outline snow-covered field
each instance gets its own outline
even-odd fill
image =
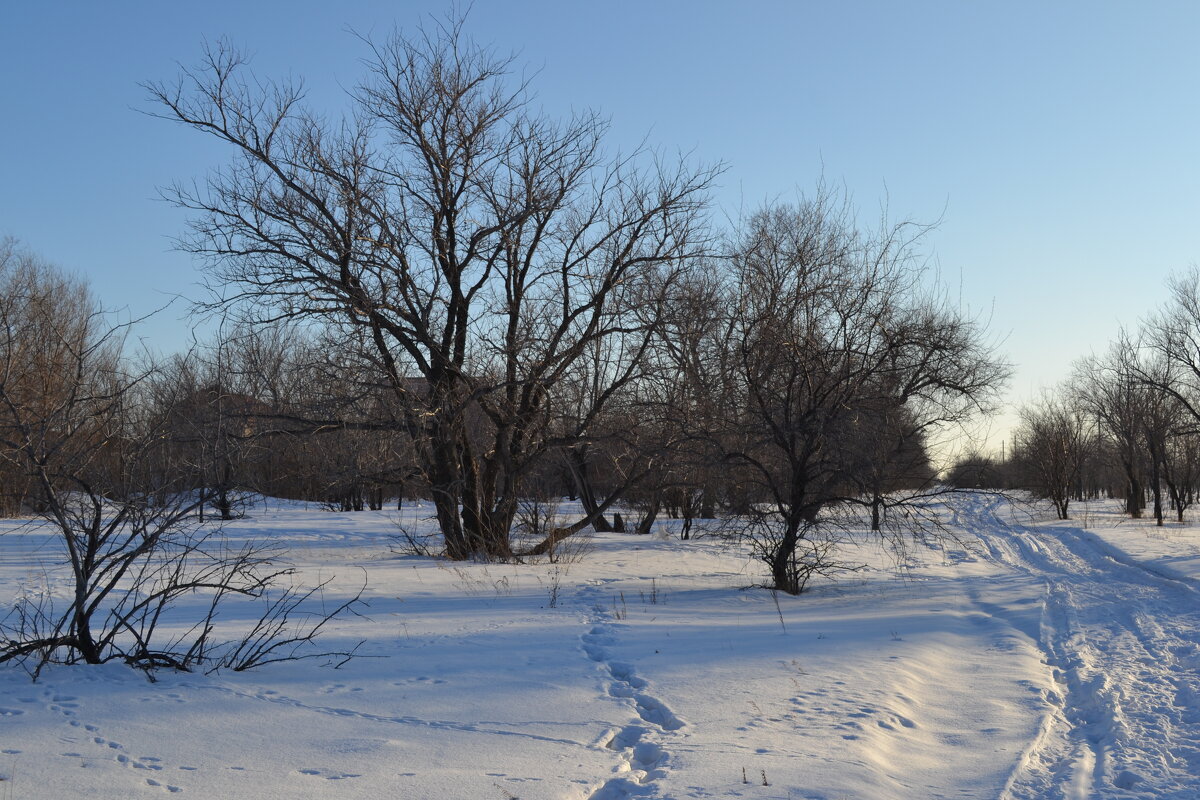
[[[366,582],[366,616],[340,620],[320,642],[338,650],[363,641],[358,657],[336,670],[311,660],[212,675],[160,672],[155,683],[123,665],[48,667],[36,683],[15,666],[0,670],[0,798],[126,798],[181,792],[204,798],[807,798],[1200,798],[1200,527],[1125,522],[1108,507],[1094,506],[1069,523],[1035,519],[999,500],[970,495],[952,510],[952,525],[975,538],[972,549],[934,544],[914,549],[899,572],[883,551],[865,543],[852,554],[870,568],[796,598],[744,588],[762,578],[743,550],[709,538],[684,543],[664,536],[596,535],[580,559],[558,564],[456,564],[393,552],[397,512],[338,514],[273,500],[228,527],[231,537],[280,541],[310,582],[333,577],[325,601],[334,603]],[[43,529],[8,522],[0,541],[0,603],[55,573],[61,555]],[[409,506],[403,514],[406,526],[427,525],[428,508]]]

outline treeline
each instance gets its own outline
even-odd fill
[[[396,496],[407,475],[403,438],[382,428],[370,434],[330,427],[338,435],[317,435],[355,401],[353,387],[322,370],[329,360],[311,357],[315,344],[282,328],[240,329],[185,354],[157,358],[128,347],[133,325],[119,323],[103,311],[83,280],[63,273],[10,239],[0,242],[0,459],[0,510],[6,515],[46,512],[55,493],[93,490],[111,499],[152,493],[164,499],[182,494],[196,495],[198,513],[233,518],[238,492],[253,491],[333,503],[345,508],[378,507],[382,496]]]
[[[227,145],[233,158],[202,185],[182,183],[167,192],[194,220],[183,245],[202,259],[219,294],[206,308],[228,320],[214,340],[157,364],[123,352],[123,327],[110,325],[83,288],[10,245],[4,266],[5,298],[18,298],[25,283],[46,303],[5,300],[14,320],[0,346],[8,377],[0,385],[12,511],[39,505],[48,487],[83,482],[111,499],[196,492],[213,514],[232,516],[237,489],[321,501],[349,511],[417,495],[432,500],[447,557],[512,559],[543,553],[584,528],[623,525],[645,531],[658,515],[737,518],[780,590],[799,593],[811,576],[838,567],[832,540],[821,533],[845,509],[865,516],[881,534],[919,523],[921,501],[939,490],[929,440],[993,407],[1008,371],[977,322],[946,302],[924,268],[925,227],[910,222],[862,226],[844,198],[824,188],[794,203],[773,203],[729,226],[710,217],[709,192],[722,170],[643,151],[609,156],[602,145],[607,123],[592,113],[555,121],[535,112],[524,85],[510,81],[511,61],[472,43],[453,19],[411,39],[398,35],[370,45],[365,80],[348,94],[351,107],[341,118],[305,108],[300,85],[254,77],[238,52],[220,44],[175,82],[146,85],[160,115]],[[514,521],[523,497],[578,496],[586,513],[526,543],[514,538]]]
[[[1060,518],[1067,520],[1071,501],[1102,497],[1122,498],[1125,512],[1135,519],[1151,514],[1159,526],[1171,515],[1180,522],[1200,493],[1200,273],[1194,268],[1168,281],[1168,300],[1133,331],[1122,331],[1104,353],[1079,360],[1070,379],[1023,408],[1007,459],[972,457],[957,464],[950,479],[959,485],[1022,488],[1052,501]]]

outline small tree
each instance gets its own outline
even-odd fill
[[[852,434],[857,422],[890,410],[913,438],[922,431],[961,422],[987,407],[1008,371],[993,355],[975,324],[929,298],[922,289],[920,263],[914,247],[925,229],[908,224],[884,227],[876,236],[861,232],[845,204],[825,192],[796,206],[770,206],[750,218],[733,247],[726,305],[731,310],[717,372],[725,383],[726,411],[708,422],[725,461],[743,474],[751,493],[751,535],[776,589],[799,594],[811,576],[839,566],[829,531],[846,507],[863,503],[860,480],[847,481],[845,449],[863,438]],[[776,527],[764,526],[757,517],[773,517]]]
[[[1059,519],[1069,519],[1068,511],[1071,498],[1079,494],[1080,471],[1094,448],[1093,424],[1087,415],[1064,394],[1045,394],[1038,403],[1024,407],[1020,413],[1021,424],[1014,434],[1013,458],[1025,487],[1053,503]]]
[[[55,530],[67,561],[67,599],[62,603],[53,585],[19,598],[0,626],[0,661],[32,662],[34,675],[48,661],[97,663],[118,659],[142,668],[171,667],[184,670],[200,664],[243,668],[276,658],[296,657],[295,648],[311,639],[328,619],[357,603],[357,595],[297,627],[306,593],[285,587],[290,570],[273,565],[274,550],[256,546],[226,547],[217,530],[198,521],[201,493],[180,492],[160,452],[168,438],[169,414],[161,414],[144,396],[151,369],[133,370],[121,351],[126,325],[111,325],[83,285],[29,256],[0,271],[0,453],[36,486],[40,516]],[[223,645],[214,639],[216,612],[229,597],[237,595],[267,599],[267,606],[251,638]],[[209,595],[208,607],[181,632],[162,624],[179,599],[197,592]]]
[[[1073,385],[1082,408],[1097,421],[1100,433],[1108,440],[1107,453],[1117,461],[1125,480],[1125,509],[1132,518],[1141,518],[1145,509],[1146,463],[1144,437],[1146,410],[1152,389],[1139,374],[1137,348],[1128,336],[1123,333],[1104,356],[1086,358],[1077,365]]]

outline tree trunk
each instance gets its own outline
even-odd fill
[[[1128,490],[1126,500],[1126,511],[1132,518],[1137,519],[1141,518],[1144,505],[1143,487],[1137,478],[1127,466]]]
[[[86,595],[78,595],[75,604],[73,624],[74,645],[87,664],[101,664],[100,651],[90,629],[90,617],[86,609]],[[88,580],[76,581],[82,587],[88,586]]]
[[[650,533],[653,525],[657,517],[659,505],[657,497],[651,504],[639,521],[635,532],[639,534],[646,535]]]
[[[491,559],[511,561],[514,555],[512,550],[510,533],[516,512],[516,498],[502,500],[496,507],[489,510],[483,514],[484,528],[482,532],[485,554]]]
[[[796,569],[794,565],[795,552],[799,539],[799,521],[787,523],[786,529],[771,559],[770,565],[774,589],[793,595],[799,595],[801,590]]]
[[[700,511],[700,519],[713,519],[716,517],[715,506],[715,498],[714,493],[710,487],[705,485],[702,490],[701,494]]]
[[[1061,497],[1055,500],[1055,504],[1059,520],[1068,520],[1069,495],[1063,494]]]
[[[224,521],[228,521],[233,519],[231,504],[227,489],[223,486],[219,486],[216,490],[215,496],[214,505],[219,514],[219,518]]]
[[[570,448],[567,452],[568,463],[575,482],[581,504],[586,516],[593,518],[592,527],[597,532],[612,532],[613,528],[608,522],[604,515],[596,513],[600,505],[597,501],[589,477],[586,459],[587,455],[585,450],[578,448]]]

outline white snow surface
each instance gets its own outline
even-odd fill
[[[394,552],[397,525],[432,528],[430,507],[411,504],[402,512],[333,513],[302,504],[265,500],[225,529],[231,538],[277,541],[309,583],[332,578],[322,601],[334,605],[366,582],[364,616],[338,620],[318,643],[329,650],[363,644],[357,657],[336,670],[318,659],[217,674],[158,672],[156,683],[122,664],[47,667],[36,682],[12,664],[0,671],[0,799],[150,797],[165,793],[207,798],[596,798],[780,798],[814,800],[930,798],[1200,798],[1200,527],[1124,520],[1110,504],[1078,508],[1077,519],[1062,523],[985,495],[968,495],[946,509],[948,525],[963,541],[913,546],[899,565],[864,532],[849,556],[868,568],[794,598],[748,587],[763,580],[760,569],[743,548],[711,538],[680,542],[668,520],[656,536],[596,534],[580,558],[554,564],[453,563]],[[0,540],[0,601],[6,609],[23,588],[55,581],[64,566],[55,539],[42,524],[6,520]]]

